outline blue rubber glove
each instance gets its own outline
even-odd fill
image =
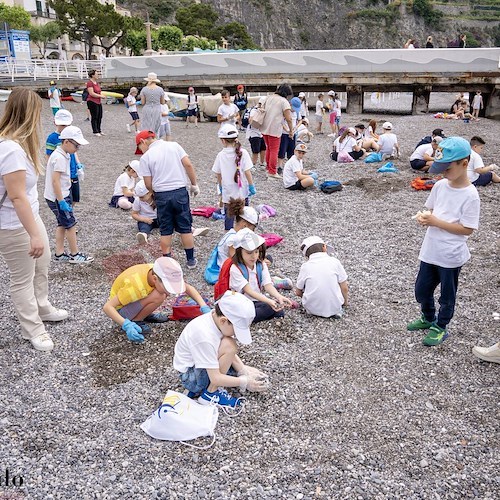
[[[72,212],[72,207],[64,200],[62,200],[57,202],[59,207],[61,211],[66,212]]]
[[[252,196],[256,195],[256,190],[254,185],[252,184],[248,186],[249,194],[249,196]]]
[[[80,163],[77,163],[76,166],[77,170],[82,169],[86,168],[85,167],[84,164]]]
[[[315,172],[310,172],[309,174],[313,179],[318,180],[318,174]]]
[[[201,305],[200,310],[202,314],[210,313],[212,309],[209,306],[205,305],[206,306],[202,306]]]
[[[128,339],[133,342],[140,343],[144,342],[144,337],[145,336],[141,335],[142,330],[140,326],[128,319],[126,319],[121,327],[123,331],[125,331]]]

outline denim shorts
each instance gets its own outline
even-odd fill
[[[137,111],[133,112],[129,112],[130,116],[131,116],[132,120],[135,120],[133,121],[139,120],[139,116]]]
[[[66,229],[69,229],[76,225],[76,221],[74,217],[73,212],[65,212],[60,210],[58,203],[50,200],[46,199],[47,204],[56,217],[57,222],[58,226],[62,227]],[[71,196],[65,198],[66,203],[67,202],[70,207],[72,203]]]
[[[173,234],[174,230],[180,234],[187,234],[192,233],[192,217],[189,202],[188,190],[184,187],[172,191],[158,192],[154,193],[161,236],[168,236]]]
[[[201,394],[210,384],[210,380],[206,369],[200,368],[191,367],[184,373],[180,373],[179,378],[183,386],[188,390],[195,394]],[[237,376],[237,373],[231,366],[226,375],[233,376]]]

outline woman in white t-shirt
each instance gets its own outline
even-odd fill
[[[351,127],[345,129],[341,135],[334,141],[333,146],[333,150],[330,155],[332,160],[337,161],[339,153],[343,152],[348,154],[355,160],[363,158],[366,152],[358,145],[355,138],[356,134],[356,130]]]
[[[113,208],[120,208],[124,210],[129,210],[133,207],[135,193],[134,192],[135,185],[138,177],[137,170],[139,166],[139,160],[132,160],[124,169],[123,173],[118,177],[115,183],[113,195],[108,205]]]
[[[25,88],[13,89],[8,100],[0,124],[0,252],[9,269],[11,298],[20,323],[22,337],[30,342],[36,350],[51,351],[54,345],[44,326],[43,321],[61,321],[68,317],[67,311],[53,307],[48,299],[48,271],[50,259],[50,249],[46,229],[39,215],[39,207],[37,186],[38,176],[42,171],[40,152],[40,119],[43,100],[34,92]]]

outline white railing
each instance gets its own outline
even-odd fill
[[[12,82],[23,79],[44,80],[85,79],[88,77],[88,72],[91,68],[97,70],[101,77],[106,77],[105,65],[101,61],[95,60],[70,60],[44,59],[22,60],[11,58],[0,61],[0,81],[5,81],[9,80]]]

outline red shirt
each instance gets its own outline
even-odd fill
[[[91,86],[96,94],[100,94],[101,92],[101,88],[99,84],[95,83],[91,80],[89,80],[86,85],[86,87],[88,90]],[[89,92],[89,94],[87,100],[88,101],[93,102],[97,104],[101,104],[101,99],[99,98],[92,97]]]

